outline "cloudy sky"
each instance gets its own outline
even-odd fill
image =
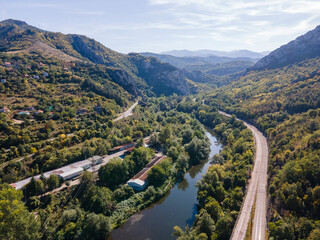
[[[183,49],[196,50],[201,49],[224,50],[246,49],[256,51],[272,50],[305,33],[320,24],[320,0],[314,0],[170,0],[45,0],[0,0],[0,20],[11,18],[25,21],[30,24],[46,30],[67,33],[83,34],[95,39],[107,46],[115,50],[126,53],[147,51],[158,52],[175,49]]]

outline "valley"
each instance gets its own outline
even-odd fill
[[[320,27],[316,28],[271,52],[201,50],[197,51],[177,50],[158,53],[146,52],[125,54],[115,51],[84,35],[59,33],[40,29],[18,20],[8,19],[0,23],[0,239],[140,239],[225,240],[230,239],[311,240],[320,239],[320,51]]]

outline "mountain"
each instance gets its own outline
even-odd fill
[[[182,94],[189,94],[188,84],[183,73],[177,68],[150,58],[142,57],[144,62],[150,62],[153,74],[152,77],[146,74],[150,69],[149,65],[142,65],[138,66],[134,63],[142,61],[137,55],[128,55],[119,53],[108,48],[96,41],[85,36],[73,34],[65,34],[45,31],[29,25],[22,21],[10,19],[0,22],[0,51],[12,54],[17,54],[22,53],[27,54],[38,52],[46,57],[52,57],[65,62],[74,62],[90,64],[99,64],[108,67],[108,71],[111,76],[112,81],[118,84],[135,96],[139,94],[154,95],[155,93],[168,95],[173,93]],[[155,90],[160,81],[162,85],[162,91]],[[154,88],[155,92],[150,91],[150,88]],[[144,73],[144,79],[139,73]],[[138,57],[141,61],[136,61]],[[144,70],[144,66],[149,68]],[[166,74],[162,74],[164,69]],[[160,74],[155,74],[158,70]],[[174,74],[175,78],[171,78]]]
[[[246,58],[259,59],[263,57],[269,53],[270,52],[255,52],[247,50],[242,50],[226,51],[210,50],[204,49],[202,50],[191,51],[187,50],[175,50],[162,52],[159,54],[172,55],[170,56],[183,57],[197,57],[218,56],[223,57],[238,58]]]
[[[310,31],[303,35],[273,51],[268,55],[259,60],[253,67],[248,70],[253,70],[272,69],[281,67],[300,62],[306,59],[320,56],[320,25],[314,29],[315,30]]]
[[[204,83],[212,87],[219,87],[227,84],[237,79],[245,72],[247,68],[251,67],[255,62],[255,60],[248,58],[238,57],[240,58],[234,58],[217,56],[197,57],[179,57],[168,55],[151,53],[149,52],[140,53],[140,54],[147,57],[155,57],[161,61],[166,62],[183,70],[186,77],[192,81],[200,83]]]
[[[232,57],[216,56],[213,55],[209,56],[205,56],[199,57],[201,56],[187,57],[180,57],[169,55],[163,54],[159,54],[147,52],[142,52],[144,53],[138,53],[140,54],[147,57],[155,57],[160,60],[160,61],[169,63],[179,68],[188,68],[191,66],[195,65],[214,64],[225,63],[235,61],[242,61],[251,62],[251,63],[255,62],[253,59],[245,57],[231,58]]]
[[[320,27],[281,47],[259,61],[252,69],[257,71],[249,71],[243,76],[229,85],[220,88],[205,96],[205,103],[249,121],[262,131],[268,139],[269,150],[268,185],[268,204],[267,208],[268,230],[269,239],[320,239],[319,226],[312,224],[320,220],[320,196],[319,192],[320,186],[320,83],[320,37],[319,33]]]

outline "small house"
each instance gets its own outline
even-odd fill
[[[6,107],[2,107],[4,108],[0,108],[0,113],[6,113],[10,112],[10,109]]]
[[[50,76],[49,75],[47,72],[43,72],[43,76],[46,77]]]
[[[143,181],[139,179],[132,179],[128,181],[127,184],[133,189],[139,191],[141,191],[145,189],[147,185],[147,182]]]
[[[0,80],[3,85],[6,81],[6,79],[2,79]]]
[[[32,107],[26,107],[26,109],[24,110],[29,111],[35,111],[35,108],[31,106]]]
[[[16,114],[21,115],[29,115],[31,114],[27,111],[20,111]]]
[[[42,114],[43,112],[43,110],[38,110],[34,113],[37,114]]]
[[[39,79],[39,76],[38,75],[34,75],[33,78],[35,79]]]
[[[7,66],[11,66],[11,62],[5,62],[4,65]]]

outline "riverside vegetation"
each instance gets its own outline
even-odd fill
[[[239,74],[219,78],[217,82],[205,75],[201,85],[179,69],[156,59],[134,54],[127,55],[118,53],[85,36],[52,33],[40,30],[20,21],[8,20],[0,23],[1,38],[0,43],[0,105],[1,109],[0,118],[0,179],[0,239],[93,239],[105,239],[107,234],[130,216],[161,198],[177,181],[181,180],[186,170],[208,156],[209,146],[201,124],[211,128],[224,145],[223,151],[212,159],[213,164],[198,185],[198,214],[193,225],[183,229],[175,227],[173,234],[179,239],[229,239],[241,206],[247,181],[250,176],[254,151],[252,135],[235,117],[229,118],[220,115],[216,109],[223,110],[251,122],[264,132],[269,142],[270,152],[268,192],[270,201],[268,211],[268,238],[274,240],[282,239],[293,240],[307,239],[311,240],[320,239],[320,176],[320,116],[319,55],[291,57],[297,62],[284,63],[276,60],[302,52],[298,43],[319,38],[300,38],[293,52],[288,52],[291,47],[270,54],[278,58],[266,58],[250,69],[241,78]],[[111,147],[132,142],[137,139],[135,150],[122,160],[116,158],[100,169],[97,176],[87,172],[82,173],[80,184],[53,194],[43,194],[58,187],[61,183],[56,176],[31,181],[23,191],[13,189],[9,183],[95,155],[105,155]],[[150,185],[145,191],[135,192],[125,185],[126,181],[146,165],[154,155],[154,150],[163,152],[169,157],[149,173]],[[111,121],[134,102],[140,97],[142,104],[135,109],[132,117],[116,122]],[[143,147],[143,138],[150,136],[150,148]],[[305,42],[301,46],[314,46],[314,42]],[[201,92],[196,96],[186,96],[191,92]],[[318,27],[310,34],[318,35]],[[210,71],[205,65],[200,71]]]

